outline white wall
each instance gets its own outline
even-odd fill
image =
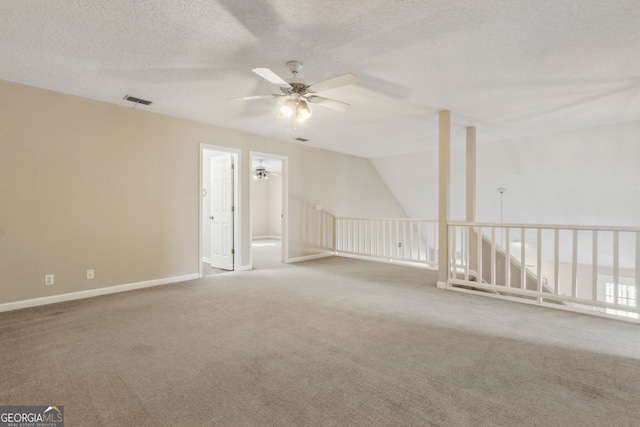
[[[438,183],[438,153],[437,148],[432,148],[419,152],[410,154],[371,159],[372,163],[380,175],[396,197],[409,217],[423,219],[437,219],[438,211],[437,201]],[[465,215],[465,179],[464,170],[465,154],[463,148],[454,145],[450,152],[452,169],[450,186],[451,190],[450,205],[450,219],[463,220]]]
[[[271,180],[251,180],[251,215],[252,239],[269,236],[270,231],[271,209]]]
[[[584,225],[640,226],[640,121],[505,141],[477,143],[477,220],[484,222],[500,222],[500,196],[496,189],[504,186],[504,222],[513,223],[575,224]],[[373,165],[390,188],[409,216],[419,218],[437,218],[437,149],[429,149],[415,154],[372,159]],[[465,162],[463,141],[456,141],[451,151],[451,219],[457,220],[464,219]],[[481,140],[482,129],[478,129],[478,139]]]
[[[640,226],[640,121],[528,138],[478,145],[478,220],[487,221],[498,217],[495,188],[502,186],[508,189],[504,194],[504,222],[545,223],[591,225]]]

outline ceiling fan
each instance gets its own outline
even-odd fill
[[[310,85],[309,86],[296,77],[302,67],[302,63],[295,61],[289,61],[287,65],[293,76],[289,81],[286,81],[268,68],[255,68],[252,71],[273,84],[279,86],[280,93],[234,98],[228,98],[234,100],[253,100],[286,97],[288,98],[280,108],[279,117],[289,118],[294,117],[300,122],[304,121],[310,116],[311,112],[308,103],[315,104],[333,109],[342,111],[347,109],[350,105],[346,103],[339,101],[316,95],[318,92],[356,83],[358,80],[354,74],[348,73],[330,78]]]
[[[261,181],[259,180],[264,180],[268,179],[269,175],[280,176],[280,174],[275,172],[269,171],[268,172],[266,168],[263,164],[263,159],[259,159],[259,165],[257,166],[256,167],[252,176],[254,180]]]

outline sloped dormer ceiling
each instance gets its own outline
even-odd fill
[[[70,0],[63,2],[25,0],[0,2],[0,79],[21,83],[116,104],[132,106],[122,98],[127,94],[154,102],[138,108],[295,142],[296,136],[310,139],[306,144],[365,157],[375,157],[421,150],[435,141],[437,133],[436,112],[445,108],[452,112],[454,131],[469,125],[477,125],[480,142],[636,120],[640,117],[640,2],[631,0],[484,0],[323,1],[271,0],[259,1],[215,0],[166,1],[154,0]],[[305,64],[299,76],[308,84],[351,71],[358,76],[360,83],[321,94],[352,104],[347,112],[339,112],[313,105],[311,120],[295,129],[290,123],[275,117],[280,100],[229,101],[225,98],[274,93],[278,89],[250,71],[257,67],[268,67],[285,78],[291,77],[285,63],[293,59]]]

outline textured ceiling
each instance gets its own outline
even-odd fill
[[[466,125],[476,125],[480,142],[640,119],[640,1],[636,0],[371,0],[361,1],[339,0],[188,0],[67,0],[62,2],[34,0],[0,0],[0,79],[122,105],[132,105],[121,99],[127,94],[153,101],[147,110],[291,141],[298,136],[310,139],[306,144],[366,157],[376,157],[420,150],[437,140],[437,110],[450,109],[456,138]],[[231,97],[276,93],[278,89],[252,72],[251,68],[267,67],[285,78],[291,77],[285,63],[295,59],[305,64],[299,76],[307,84],[352,71],[359,78],[358,84],[320,93],[353,105],[346,113],[312,105],[311,119],[295,129],[290,122],[275,117],[280,100],[226,101]]]

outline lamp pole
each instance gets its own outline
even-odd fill
[[[500,193],[500,222],[502,225],[503,221],[503,194],[506,190],[505,188],[501,187],[496,190]],[[503,242],[503,233],[505,228],[501,227],[500,232],[500,241]],[[502,244],[506,245],[506,241]]]
[[[503,220],[503,194],[506,190],[507,189],[501,187],[496,190],[500,193],[500,221],[502,224]]]

